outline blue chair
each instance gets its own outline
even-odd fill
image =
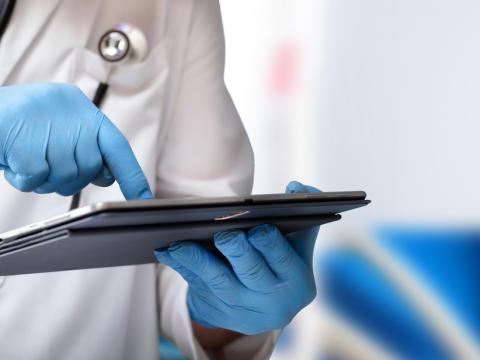
[[[445,360],[453,358],[441,342],[393,284],[386,279],[382,272],[356,251],[345,249],[338,249],[327,254],[320,262],[319,275],[322,279],[322,293],[330,307],[341,316],[360,328],[369,336],[398,356],[409,359],[426,359]],[[384,227],[376,232],[372,240],[401,260],[417,273],[441,299],[459,321],[476,339],[480,339],[480,298],[477,283],[480,273],[480,231],[470,230],[445,230],[413,228],[388,228]]]
[[[160,337],[159,342],[159,348],[160,358],[163,360],[186,360],[186,359],[182,354],[173,344],[163,337]]]

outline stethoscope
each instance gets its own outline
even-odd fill
[[[127,64],[139,63],[146,59],[148,51],[148,43],[146,38],[142,31],[129,23],[124,22],[117,25],[113,28],[102,35],[98,43],[98,52],[107,65],[107,69],[105,77],[98,85],[92,100],[95,105],[100,108],[107,94],[109,86],[109,79],[117,64]],[[78,208],[80,201],[81,191],[73,195],[70,206],[70,210]]]
[[[100,56],[107,63],[107,70],[104,79],[99,83],[91,101],[100,109],[108,91],[110,77],[115,68],[115,65],[122,64],[130,64],[142,62],[146,58],[148,51],[148,43],[146,38],[142,31],[133,25],[125,22],[122,22],[106,32],[99,38],[97,49]],[[16,0],[0,0],[0,42],[5,32],[14,10]],[[81,192],[74,194],[70,204],[70,210],[77,208],[80,202]]]
[[[8,24],[11,18],[16,2],[16,0],[0,0],[0,42],[8,26]]]

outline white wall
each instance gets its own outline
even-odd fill
[[[295,1],[291,0],[245,0],[241,1],[225,0],[221,2],[225,26],[227,46],[227,58],[226,81],[251,138],[256,156],[256,167],[255,192],[282,192],[289,180],[298,179],[313,182],[317,171],[317,166],[306,166],[317,157],[311,150],[310,141],[317,141],[316,137],[309,138],[312,121],[316,121],[313,94],[310,88],[319,84],[315,81],[316,59],[318,55],[319,39],[317,28],[321,2],[314,0]],[[277,79],[284,73],[285,79]]]
[[[320,79],[322,90],[318,97],[320,113],[317,131],[321,137],[319,152],[322,156],[320,172],[324,184],[328,187],[348,188],[358,186],[367,190],[374,203],[358,220],[377,219],[458,223],[468,221],[478,223],[480,192],[480,170],[476,159],[480,151],[480,48],[478,44],[480,3],[476,1],[414,0],[389,1],[381,0],[325,0],[327,13],[324,29],[326,38],[324,70]]]
[[[249,0],[222,0],[227,44],[227,62],[226,81],[250,134],[257,158],[255,192],[280,192],[289,179],[298,179],[327,190],[365,189],[373,203],[367,208],[346,214],[342,221],[323,227],[317,246],[318,254],[335,241],[339,233],[367,227],[382,222],[454,225],[466,223],[478,224],[480,212],[480,168],[479,164],[480,144],[480,2],[472,0]],[[318,322],[323,321],[317,305],[304,311],[293,325],[299,332],[294,358],[308,359],[318,347]],[[285,46],[295,49],[296,59],[287,69],[296,74],[294,84],[286,92],[271,91],[271,76],[278,71],[277,53]]]
[[[472,0],[445,1],[419,0],[364,0],[242,1],[222,0],[227,42],[227,66],[226,79],[252,139],[257,157],[256,191],[279,191],[282,185],[292,178],[307,180],[327,190],[365,188],[374,202],[359,220],[380,217],[386,219],[476,221],[478,211],[480,172],[476,157],[479,153],[480,109],[480,48],[478,44],[480,3]],[[278,48],[290,43],[298,48],[298,84],[285,96],[278,96],[269,90],[269,81]]]

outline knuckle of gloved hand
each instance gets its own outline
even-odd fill
[[[212,289],[223,288],[227,282],[228,276],[227,278],[227,273],[226,269],[222,268],[218,269],[212,273],[208,280],[208,284]]]
[[[72,167],[67,167],[65,166],[60,169],[56,169],[56,174],[53,178],[47,179],[48,181],[60,186],[67,184],[73,181],[77,178],[78,174],[78,172],[76,168]]]
[[[37,184],[42,181],[45,180],[48,175],[48,168],[35,167],[33,165],[29,170],[22,173],[17,173],[15,177],[16,179],[15,187],[19,190],[23,192],[27,192],[33,190],[32,188],[33,184]]]
[[[103,161],[100,155],[96,156],[97,155],[94,155],[87,157],[84,161],[81,168],[82,176],[93,177],[97,176],[100,172],[102,169],[103,165]]]
[[[294,255],[292,251],[294,251],[292,249],[287,247],[288,248],[283,248],[277,249],[275,256],[273,258],[275,263],[279,266],[285,269],[291,268],[293,265]]]
[[[238,270],[236,268],[236,272],[238,276],[244,277],[248,278],[253,281],[260,281],[264,279],[265,278],[265,274],[263,270],[261,269],[265,266],[264,262],[254,262],[243,268]]]
[[[15,178],[15,182],[13,185],[20,191],[24,192],[28,192],[32,190],[32,184],[34,181],[36,177],[35,175],[25,174],[17,174]]]
[[[52,86],[51,91],[54,92],[56,98],[57,98],[70,106],[73,106],[83,111],[87,111],[86,115],[98,111],[97,107],[91,102],[80,88],[76,84],[70,83],[53,83]]]

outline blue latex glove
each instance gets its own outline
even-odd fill
[[[319,227],[303,230],[284,236],[273,225],[261,225],[251,229],[246,233],[242,230],[221,232],[214,235],[214,245],[228,260],[229,264],[211,252],[194,242],[182,242],[155,252],[158,260],[176,270],[189,284],[187,302],[191,318],[204,327],[224,328],[246,334],[256,334],[282,328],[289,323],[298,312],[315,298],[316,290],[312,268],[312,254]],[[318,190],[293,181],[287,188],[287,193],[318,192]]]
[[[148,199],[152,197],[147,181],[126,139],[109,119],[75,86],[67,84],[44,83],[0,87],[0,170],[4,170],[5,179],[18,190],[43,194],[55,192],[67,196],[78,192],[90,183],[102,186],[110,186],[116,179],[126,199]]]

